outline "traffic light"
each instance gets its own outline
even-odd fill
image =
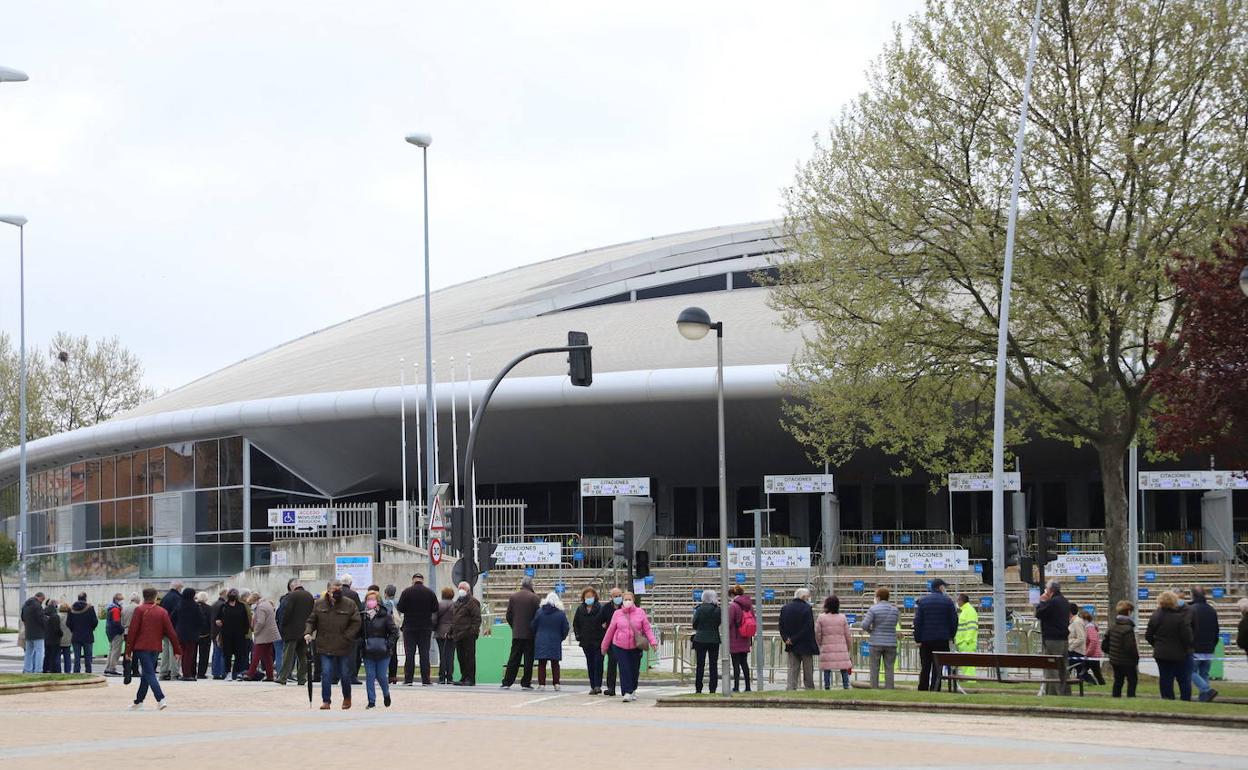
[[[451,549],[463,552],[467,549],[471,549],[472,536],[470,523],[467,517],[465,508],[461,506],[449,507],[445,522],[445,529],[442,536],[444,550]]]
[[[569,367],[568,372],[572,386],[589,387],[592,383],[592,359],[588,336],[586,332],[568,331],[568,346],[585,346],[584,349],[569,351],[568,363]]]
[[[1020,539],[1018,535],[1014,534],[1007,534],[1006,538],[1005,559],[1006,567],[1020,565]]]
[[[634,545],[634,523],[631,520],[613,524],[613,556],[624,560],[629,569],[630,575],[633,561]]]
[[[494,550],[496,546],[493,542],[483,540],[477,542],[477,567],[480,572],[488,572],[493,568],[495,561],[493,555]]]
[[[1039,527],[1037,530],[1036,561],[1043,566],[1054,560],[1057,555],[1052,551],[1058,539],[1058,533],[1056,529],[1045,527]]]

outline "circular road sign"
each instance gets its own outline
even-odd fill
[[[435,538],[430,541],[430,550],[429,550],[431,561],[434,565],[440,564],[442,557],[442,543],[440,539]]]

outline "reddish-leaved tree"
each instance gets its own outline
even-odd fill
[[[1238,225],[1227,240],[1213,245],[1213,258],[1182,255],[1169,272],[1182,303],[1181,326],[1169,365],[1157,368],[1149,375],[1162,403],[1156,417],[1158,450],[1177,452],[1199,451],[1214,454],[1220,467],[1248,468],[1248,299],[1239,287],[1239,275],[1248,264],[1248,225]]]

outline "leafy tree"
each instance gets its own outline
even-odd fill
[[[0,532],[0,618],[4,619],[0,624],[7,627],[7,600],[5,596],[4,574],[17,564],[17,552],[16,543],[5,533]]]
[[[1158,450],[1172,452],[1199,451],[1216,455],[1220,467],[1248,467],[1248,443],[1244,439],[1244,430],[1248,423],[1248,346],[1245,342],[1245,331],[1248,327],[1248,302],[1238,285],[1239,275],[1248,265],[1248,225],[1239,225],[1227,241],[1213,245],[1213,259],[1184,255],[1170,271],[1181,301],[1182,325],[1173,345],[1174,365],[1154,371],[1150,377],[1164,407],[1156,419],[1157,434],[1155,444]],[[1169,352],[1163,345],[1161,354]]]
[[[20,433],[20,353],[7,334],[0,332],[0,448],[18,445]],[[28,438],[46,435],[51,431],[46,416],[45,396],[47,383],[45,360],[39,350],[27,347],[27,412]]]
[[[154,397],[154,390],[143,385],[143,367],[137,356],[123,345],[116,336],[91,342],[86,335],[76,336],[59,331],[54,338],[49,350],[47,397],[51,427],[54,432],[68,431],[105,421]]]
[[[919,468],[934,474],[989,468],[997,322],[1013,147],[1033,1],[932,0],[890,42],[868,72],[868,88],[834,120],[786,195],[792,260],[783,265],[772,299],[789,323],[809,329],[807,344],[789,371],[796,392],[785,422],[816,458],[840,462],[865,445],[897,456],[900,473]],[[1202,249],[1244,213],[1248,194],[1248,13],[1243,0],[1193,0],[1140,3],[1105,0],[1045,0],[1033,86],[1017,238],[1007,371],[1010,445],[1038,435],[1095,448],[1103,481],[1111,602],[1134,593],[1128,585],[1124,456],[1158,396],[1148,373],[1170,361],[1181,312],[1167,270],[1172,252]]]

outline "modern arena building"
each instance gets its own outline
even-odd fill
[[[699,305],[724,324],[727,453],[730,529],[747,531],[739,511],[760,506],[765,474],[822,473],[781,425],[786,367],[803,344],[802,330],[785,330],[757,278],[785,256],[777,222],[764,222],[693,231],[594,249],[484,277],[433,293],[432,304],[441,479],[451,481],[453,446],[462,453],[467,442],[469,391],[477,404],[492,376],[512,357],[531,348],[565,344],[568,330],[587,331],[593,348],[594,382],[588,389],[570,386],[564,356],[542,356],[523,363],[498,389],[479,438],[476,468],[479,497],[523,499],[526,532],[610,532],[610,500],[581,499],[578,480],[589,477],[650,477],[658,534],[681,538],[718,537],[718,513],[714,340],[691,342],[677,333],[675,319],[685,306]],[[424,360],[424,300],[420,296],[309,334],[203,377],[105,423],[29,443],[31,579],[37,579],[39,553],[99,553],[116,546],[196,544],[196,573],[224,575],[268,560],[269,508],[343,501],[389,502],[401,497],[400,357],[407,361],[408,473],[415,499],[418,414],[423,413],[423,387],[411,364]],[[988,493],[933,493],[927,477],[894,477],[887,458],[865,451],[850,463],[834,469],[843,530],[949,530],[970,536],[989,531]],[[1104,525],[1099,476],[1092,453],[1040,442],[1023,449],[1023,486],[1049,526],[1094,530]],[[771,531],[812,546],[820,536],[817,495],[772,495]],[[1158,496],[1145,510],[1145,529],[1181,532],[1200,530],[1200,491]],[[0,452],[0,512],[5,532],[16,537],[18,514],[18,451]]]

